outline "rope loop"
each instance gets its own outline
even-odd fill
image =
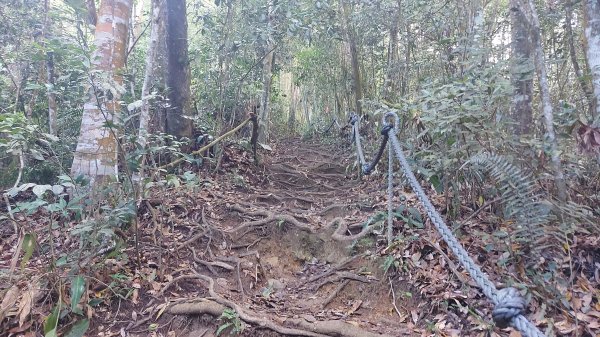
[[[525,300],[516,288],[510,287],[501,289],[497,293],[497,303],[492,312],[492,318],[498,327],[503,328],[509,326],[512,320],[523,313],[525,309]]]
[[[350,118],[350,120],[349,121],[351,125],[355,125],[355,123],[359,120],[359,116],[357,114],[353,114]]]
[[[382,118],[382,124],[387,125],[392,123],[388,123],[388,119],[391,118],[393,119],[393,126],[394,130],[396,130],[396,133],[399,129],[399,118],[395,112],[391,111],[388,111]]]
[[[386,124],[381,131],[381,135],[388,137],[389,131],[393,129],[393,125],[391,124]]]

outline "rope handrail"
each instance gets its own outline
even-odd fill
[[[350,120],[353,130],[352,136],[354,140],[358,155],[358,160],[361,166],[361,173],[364,175],[368,175],[372,173],[378,163],[381,159],[386,146],[388,141],[388,132],[392,129],[392,125],[385,125],[381,132],[383,138],[378,151],[375,157],[371,163],[367,163],[365,159],[360,139],[359,126],[359,118],[357,114],[351,116]]]
[[[402,171],[418,198],[425,208],[429,218],[448,246],[460,263],[469,273],[485,295],[491,300],[494,305],[492,317],[497,326],[503,328],[510,325],[518,330],[526,337],[546,337],[541,331],[523,315],[525,308],[525,300],[516,288],[509,287],[498,290],[488,277],[474,261],[446,224],[431,202],[415,176],[401,148],[400,143],[396,135],[398,131],[399,117],[393,112],[388,112],[383,116],[382,121],[385,126],[382,132],[384,139],[383,144],[388,143],[389,160],[388,167],[388,245],[393,240],[392,225],[393,167],[392,163],[394,155],[399,161]],[[358,157],[364,171],[368,167],[365,161],[360,141],[360,136],[358,128],[358,116],[354,115],[349,119],[353,127],[353,135],[355,139]],[[387,122],[388,118],[393,118],[393,124]],[[380,148],[379,158],[382,151]]]

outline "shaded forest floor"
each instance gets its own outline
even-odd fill
[[[120,255],[95,258],[85,269],[88,275],[88,299],[102,302],[99,306],[85,308],[92,321],[88,336],[205,336],[226,335],[241,327],[241,336],[280,336],[303,332],[309,336],[520,336],[515,331],[494,329],[491,319],[491,306],[465,271],[457,265],[438,235],[420,214],[425,214],[412,192],[399,186],[395,188],[394,207],[402,207],[394,221],[397,244],[387,248],[385,239],[386,179],[382,172],[360,179],[356,175],[354,151],[336,141],[304,141],[297,138],[277,141],[260,166],[255,166],[248,152],[234,146],[227,148],[222,163],[222,172],[216,175],[200,170],[200,181],[167,189],[157,189],[138,208],[140,235],[137,252],[129,235],[123,235],[129,243]],[[570,299],[578,299],[579,307],[571,313],[561,312],[550,302],[530,301],[528,317],[543,330],[553,321],[560,335],[596,336],[599,332],[598,269],[600,262],[600,238],[596,235],[583,235],[574,250],[579,270],[570,288],[558,289],[568,291]],[[473,218],[465,211],[466,227],[460,239],[471,255],[498,285],[508,275],[543,296],[545,289],[531,284],[518,267],[500,268],[497,264],[506,251],[485,246],[483,239],[491,230],[490,216],[483,211]],[[34,301],[28,325],[33,331],[51,310],[49,295],[42,294]],[[47,275],[47,257],[36,254],[19,280],[23,289],[34,275]],[[14,254],[16,236],[4,231],[1,261],[8,263]],[[15,335],[28,329],[15,328],[19,318],[13,309],[13,319],[4,323],[5,332],[12,328]],[[442,211],[445,203],[443,197],[433,196],[432,201]],[[43,246],[44,219],[41,215],[37,221]],[[74,243],[55,238],[63,250]],[[219,317],[225,307],[235,308],[239,314],[230,311]],[[68,279],[70,271],[64,271],[59,278]],[[348,224],[340,228],[336,219]]]

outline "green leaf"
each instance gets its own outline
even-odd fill
[[[24,252],[24,255],[22,260],[21,261],[21,269],[23,269],[28,262],[32,255],[35,247],[35,243],[36,239],[34,234],[25,234],[23,238],[22,248]]]
[[[57,328],[60,310],[59,309],[59,305],[55,306],[50,315],[45,319],[44,326],[43,328],[45,337],[56,337],[57,335],[57,331],[56,333]]]
[[[40,198],[44,195],[45,192],[52,189],[52,186],[50,185],[35,185],[32,190],[34,194]]]
[[[57,268],[61,266],[66,265],[68,260],[66,255],[61,257],[55,262]]]
[[[47,204],[47,202],[41,199],[37,199],[31,202],[20,202],[16,203],[16,212],[27,211],[25,212],[31,213],[35,211],[40,207]]]
[[[216,336],[219,336],[221,332],[222,332],[226,329],[233,325],[233,323],[232,322],[228,322],[219,326],[217,331],[216,332]]]
[[[85,291],[85,280],[83,276],[79,275],[72,280],[71,287],[71,311],[76,314],[83,315],[83,313],[81,309],[76,306],[80,302],[81,297]]]
[[[83,319],[75,323],[75,324],[68,333],[63,336],[66,337],[80,337],[84,336],[85,333],[89,327],[89,320],[87,319]]]
[[[88,305],[92,307],[96,307],[102,303],[104,302],[104,300],[100,298],[92,298],[88,303]]]

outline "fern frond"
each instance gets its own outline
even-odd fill
[[[506,158],[498,154],[482,153],[471,158],[470,162],[475,170],[484,173],[495,183],[501,197],[501,203],[504,219],[514,223],[514,230],[511,234],[514,240],[530,247],[546,235],[545,226],[554,219],[552,212],[552,204],[545,200],[543,195],[531,174],[525,172],[513,164]]]

